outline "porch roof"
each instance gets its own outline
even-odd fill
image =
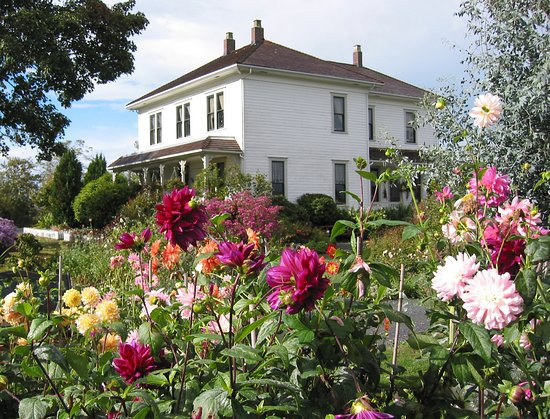
[[[237,142],[233,137],[212,137],[210,136],[202,140],[181,144],[160,149],[123,156],[117,159],[109,165],[109,169],[115,170],[125,167],[139,165],[148,162],[167,160],[179,156],[184,156],[190,154],[195,154],[203,152],[217,152],[234,154],[237,153],[243,153]]]

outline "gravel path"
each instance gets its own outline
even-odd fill
[[[405,297],[403,301],[403,307],[402,311],[411,318],[416,332],[422,332],[426,331],[429,325],[429,321],[426,315],[425,309],[421,305],[421,301],[416,299],[409,299]],[[407,339],[410,333],[408,327],[401,324],[399,334],[399,340],[402,341]],[[395,325],[393,322],[390,326],[388,339],[393,342],[395,331]],[[390,303],[394,309],[397,309],[397,300],[390,301]]]

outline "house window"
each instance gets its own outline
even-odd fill
[[[409,111],[405,112],[406,132],[406,142],[409,143],[416,143],[416,129],[414,125],[415,125],[415,113],[413,112],[407,112]]]
[[[390,185],[390,202],[400,202],[401,200],[401,188],[400,184],[396,182],[392,182]]]
[[[158,113],[150,115],[150,144],[152,145],[161,143],[162,139],[162,113],[158,111]]]
[[[373,108],[369,107],[368,110],[368,136],[369,140],[374,140],[374,113]]]
[[[220,129],[224,127],[224,98],[223,91],[215,95],[211,95],[207,97],[207,130],[209,131],[217,129]]]
[[[186,103],[183,107],[183,116],[184,124],[183,122],[184,128],[184,137],[186,137],[190,136],[190,103]]]
[[[345,96],[333,96],[333,131],[338,132],[345,132],[346,125],[345,116]]]
[[[182,133],[183,115],[182,116],[183,111],[183,107],[181,105],[176,107],[176,138],[178,138],[178,139],[182,137]]]
[[[414,195],[417,202],[420,202],[421,201],[422,189],[422,179],[421,175],[418,175],[418,177],[416,180],[413,191],[414,191]]]
[[[339,204],[346,204],[346,195],[344,192],[346,189],[346,164],[337,163],[334,165],[335,175],[335,202]]]
[[[284,161],[280,161],[272,160],[271,163],[271,176],[273,195],[285,195],[285,178]]]

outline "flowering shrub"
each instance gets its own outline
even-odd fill
[[[0,218],[0,251],[3,251],[10,247],[14,244],[17,237],[17,229],[13,221],[4,218]]]

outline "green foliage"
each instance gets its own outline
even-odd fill
[[[72,205],[82,186],[82,166],[75,153],[72,149],[68,149],[62,156],[55,170],[51,186],[50,187],[48,200],[50,210],[53,215],[57,223],[64,223],[72,226],[75,225],[75,220],[74,211]]]
[[[33,224],[37,214],[37,210],[34,198],[38,190],[38,183],[39,177],[34,171],[34,166],[32,162],[21,158],[13,157],[8,159],[0,164],[0,218],[5,218],[13,220],[17,226],[21,227],[25,226],[29,226]]]
[[[436,109],[431,98],[426,101],[429,123],[435,127],[435,132],[443,147],[428,154],[433,166],[428,175],[440,185],[448,184],[458,191],[455,186],[462,183],[458,175],[449,170],[460,167],[474,156],[479,156],[482,164],[494,165],[502,172],[510,175],[519,194],[535,200],[546,220],[550,214],[550,183],[535,185],[550,165],[550,107],[547,100],[550,93],[550,79],[547,74],[550,64],[550,37],[547,5],[535,0],[503,1],[475,0],[462,3],[458,14],[466,20],[472,41],[464,59],[467,69],[466,75],[459,86],[451,85],[443,87],[437,94],[446,99],[444,109]],[[467,113],[471,107],[472,97],[487,92],[497,95],[503,100],[503,117],[495,126],[478,132]],[[471,176],[470,170],[465,176]]]
[[[73,208],[76,220],[83,225],[90,223],[92,227],[97,228],[103,227],[112,220],[121,206],[126,203],[135,192],[138,186],[134,184],[129,185],[127,179],[122,175],[117,176],[115,182],[112,181],[111,174],[106,173],[98,179],[92,181],[85,185],[75,199],[73,204]]]
[[[94,158],[90,162],[84,177],[84,185],[88,184],[91,181],[98,179],[106,173],[107,171],[106,167],[107,165],[105,158],[103,154],[96,154]]]
[[[305,194],[298,198],[297,203],[300,206],[308,213],[311,223],[316,226],[329,226],[335,223],[340,217],[341,213],[333,199],[329,196],[324,194]]]
[[[43,247],[39,240],[31,234],[25,233],[18,236],[15,245],[15,249],[18,253],[18,257],[26,261],[31,261],[35,259],[42,251]]]
[[[121,207],[118,218],[122,219],[125,225],[129,230],[138,231],[142,227],[142,223],[147,220],[152,219],[155,213],[155,206],[162,198],[162,191],[155,187],[147,187],[140,192]]]
[[[53,2],[48,0],[24,1],[19,0],[0,3],[0,18],[2,53],[2,71],[0,81],[0,153],[8,153],[8,142],[39,147],[43,157],[50,157],[53,152],[60,152],[60,144],[55,142],[64,132],[70,120],[57,110],[49,96],[53,93],[62,106],[67,107],[74,101],[80,99],[93,90],[96,84],[103,84],[133,71],[133,54],[135,47],[132,37],[142,31],[148,22],[142,13],[131,13],[135,1],[127,1],[108,7],[101,1],[88,1],[82,0]]]

